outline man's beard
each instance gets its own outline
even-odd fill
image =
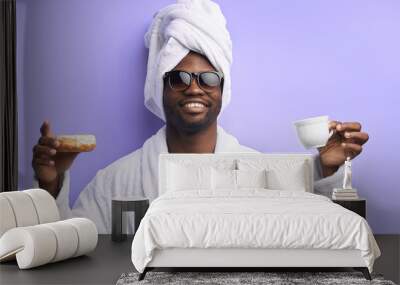
[[[176,124],[179,129],[180,130],[186,133],[190,134],[194,134],[202,131],[203,130],[208,128],[214,121],[209,113],[208,112],[204,119],[200,121],[194,122],[186,122],[186,121],[181,118],[183,117],[178,116]]]
[[[187,121],[180,115],[178,111],[174,110],[173,108],[168,108],[165,104],[164,107],[166,118],[167,123],[175,127],[179,131],[189,134],[194,134],[202,131],[206,129],[216,121],[221,108],[221,104],[218,106],[210,106],[208,111],[203,119],[193,122]]]

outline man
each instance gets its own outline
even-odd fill
[[[168,6],[157,13],[150,28],[145,37],[146,44],[149,49],[148,68],[145,89],[145,104],[148,109],[165,121],[166,125],[144,143],[143,147],[120,159],[98,172],[94,178],[81,193],[72,210],[69,206],[69,169],[78,153],[56,153],[58,143],[51,131],[49,123],[45,122],[40,129],[42,135],[33,151],[33,166],[39,186],[50,192],[57,200],[62,217],[83,216],[92,219],[96,224],[100,233],[111,233],[111,201],[114,196],[125,197],[135,195],[147,196],[151,201],[158,196],[157,182],[158,172],[158,155],[163,152],[182,153],[248,152],[253,150],[239,144],[236,138],[226,133],[217,123],[217,116],[230,101],[230,68],[232,60],[232,52],[231,42],[224,17],[216,4],[207,0],[201,1],[189,0]],[[332,122],[330,127],[336,131],[325,147],[320,149],[320,156],[316,158],[317,167],[315,189],[317,193],[340,186],[341,176],[338,170],[345,160],[347,152],[353,152],[353,157],[361,153],[361,145],[367,141],[368,135],[360,131],[362,126],[358,123],[346,123]],[[355,141],[343,144],[346,134]]]

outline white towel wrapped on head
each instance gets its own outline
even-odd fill
[[[229,33],[226,27],[226,20],[217,4],[209,0],[178,0],[176,4],[169,5],[155,14],[153,21],[145,36],[145,45],[149,48],[149,52],[147,70],[147,75],[145,85],[145,106],[153,113],[160,118],[165,121],[165,115],[162,102],[163,90],[163,74],[173,69],[191,50],[206,56],[213,66],[224,74],[224,80],[221,113],[230,101],[231,91],[231,86],[230,69],[232,62],[232,44]]]

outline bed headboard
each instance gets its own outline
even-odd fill
[[[304,191],[313,193],[313,182],[314,164],[312,154],[302,154],[282,153],[276,154],[254,153],[230,153],[198,154],[166,153],[159,156],[159,179],[158,184],[159,195],[166,193],[167,172],[168,168],[171,163],[180,164],[188,167],[193,166],[202,166],[206,165],[218,168],[243,169],[252,169],[260,167],[269,169],[273,171],[272,183],[279,186],[283,190],[293,190],[291,189],[284,189],[297,182],[302,181],[304,185]]]

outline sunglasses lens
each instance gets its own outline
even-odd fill
[[[220,86],[220,80],[219,76],[215,73],[211,72],[204,72],[199,75],[199,83],[203,89],[212,90]]]
[[[180,71],[176,70],[178,71],[173,71],[168,73],[168,78],[170,87],[176,91],[183,91],[188,88],[191,84],[192,80],[192,74],[185,71]],[[199,85],[199,87],[205,91],[209,91],[211,92],[220,87],[221,79],[217,73],[211,72],[202,72],[197,75],[197,82]]]
[[[191,80],[191,75],[185,72],[181,71],[176,71],[178,72],[171,72],[169,78],[171,87],[176,90],[183,90],[190,86]]]

